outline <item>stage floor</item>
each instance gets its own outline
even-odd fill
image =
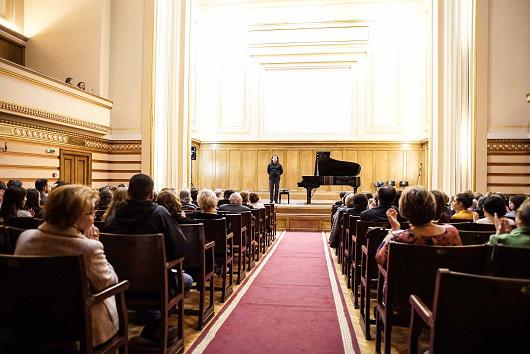
[[[310,205],[306,205],[306,200],[297,199],[295,200],[291,200],[290,204],[285,203],[279,204],[275,204],[277,218],[277,229],[291,231],[331,231],[331,209],[335,201],[316,200]]]

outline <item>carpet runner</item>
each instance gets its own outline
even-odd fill
[[[274,354],[287,353],[352,354],[360,351],[346,307],[325,238],[322,233],[297,232],[287,232],[282,234],[265,259],[240,288],[216,319],[201,335],[187,352],[195,354],[232,353]]]

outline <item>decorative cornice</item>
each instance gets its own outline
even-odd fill
[[[507,153],[511,153],[513,152],[530,154],[530,139],[487,139],[487,150],[489,153],[494,152]]]
[[[16,122],[5,119],[0,119],[0,136],[17,138],[25,140],[35,141],[35,140],[54,145],[67,145],[77,147],[75,148],[83,147],[89,150],[105,152],[141,152],[141,140],[112,140],[104,139],[84,134],[72,132],[20,122]]]
[[[15,114],[20,114],[39,119],[44,119],[76,127],[83,129],[87,129],[101,133],[107,134],[109,131],[109,127],[100,124],[84,121],[83,120],[54,113],[49,112],[42,110],[21,105],[16,103],[0,100],[0,110]]]

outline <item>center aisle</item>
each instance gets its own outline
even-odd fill
[[[204,353],[252,353],[256,354],[303,353],[314,353],[347,354],[360,353],[334,269],[325,238],[322,233],[298,232],[288,232],[282,234],[267,257],[236,294],[218,317],[201,335],[188,352],[193,354]]]

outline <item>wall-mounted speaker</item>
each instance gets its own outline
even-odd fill
[[[196,160],[196,148],[195,146],[191,146],[191,160]]]

